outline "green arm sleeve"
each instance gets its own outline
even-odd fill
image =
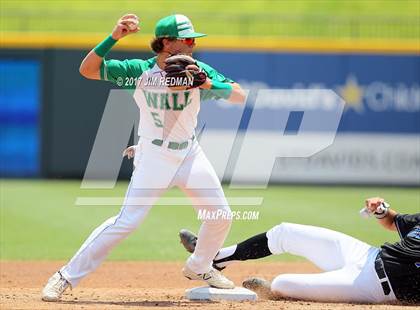
[[[123,60],[123,61],[111,59],[112,60],[104,60],[101,65],[100,72],[100,76],[101,80],[109,81],[117,85],[126,89],[135,89],[136,85],[136,80],[141,76],[143,72],[151,67],[155,62],[150,60],[146,60],[146,61],[138,59]]]

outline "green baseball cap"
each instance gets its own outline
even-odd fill
[[[155,29],[155,35],[157,38],[161,37],[184,38],[194,38],[206,36],[206,34],[200,33],[195,32],[192,24],[188,17],[178,14],[174,14],[176,15],[171,15],[163,18],[157,22]]]

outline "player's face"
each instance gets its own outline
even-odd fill
[[[178,53],[185,54],[192,54],[193,49],[195,46],[195,39],[193,38],[187,38],[183,39],[177,39],[169,41],[168,39],[167,44],[167,48],[166,50],[171,54],[180,54]]]

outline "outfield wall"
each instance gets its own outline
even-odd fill
[[[222,178],[230,179],[238,154],[232,152],[227,167],[215,151],[233,138],[236,146],[241,146],[241,135],[232,137],[225,129],[232,129],[232,116],[243,134],[253,110],[253,101],[258,89],[291,88],[308,89],[327,88],[332,89],[347,101],[334,144],[325,150],[308,159],[297,159],[285,158],[277,160],[271,178],[272,182],[311,183],[357,183],[407,185],[420,185],[420,59],[419,54],[405,52],[400,54],[300,52],[212,51],[201,51],[196,54],[197,58],[212,65],[250,90],[250,99],[242,115],[242,109],[221,103],[202,105],[201,119],[205,120],[208,139],[204,146]],[[111,84],[98,81],[89,81],[81,77],[78,72],[79,63],[87,51],[74,49],[0,49],[2,87],[0,108],[2,135],[1,150],[2,176],[82,177],[95,139]],[[270,139],[270,131],[276,131],[267,122],[260,122],[246,133],[260,139]],[[268,98],[263,98],[267,103],[257,112],[268,117],[284,109],[281,102],[274,102]],[[243,182],[258,180],[262,178],[257,163],[239,176]],[[152,55],[146,52],[115,51],[109,55],[113,58],[144,58]],[[130,164],[124,160],[120,177],[130,176]],[[325,107],[321,104],[310,109],[322,111]],[[256,159],[260,150],[255,150]]]
[[[215,63],[222,68],[227,68],[225,72],[250,90],[251,104],[260,89],[332,89],[346,101],[336,138],[331,146],[309,158],[279,158],[276,162],[271,178],[273,182],[314,183],[351,183],[401,185],[420,185],[420,57],[416,55],[331,54],[307,53],[287,53],[247,52],[239,54],[228,52],[203,53],[201,60],[210,63]],[[270,138],[270,133],[274,133],[278,128],[269,121],[275,113],[280,114],[290,108],[282,102],[271,97],[262,98],[258,110],[260,121],[250,129],[243,120],[240,128],[259,142]],[[263,181],[264,176],[257,162],[242,171],[239,178],[245,182],[257,180]],[[305,111],[328,112],[328,107],[321,102],[297,110]],[[205,107],[203,115],[219,119],[224,112]],[[230,117],[223,121],[223,117],[214,129],[223,130],[231,121]],[[255,148],[256,159],[262,148]],[[252,112],[251,106],[246,113],[249,117]],[[225,105],[223,109],[236,109]],[[220,135],[215,141],[222,141]],[[231,166],[228,175],[232,174]]]

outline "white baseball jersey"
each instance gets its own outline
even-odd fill
[[[173,91],[165,86],[166,81],[165,77],[166,73],[157,66],[156,57],[145,60],[135,59],[122,61],[114,60],[104,61],[101,70],[101,79],[111,81],[124,88],[130,89],[134,89],[134,98],[140,110],[140,122],[138,132],[139,136],[151,139],[159,139],[180,142],[188,140],[193,136],[197,123],[197,119],[200,108],[200,101],[204,95],[207,98],[219,98],[215,93],[210,90],[201,90],[198,88],[182,91]],[[206,72],[210,79],[222,82],[232,82],[232,80],[228,79],[206,64],[198,61],[199,67]]]

